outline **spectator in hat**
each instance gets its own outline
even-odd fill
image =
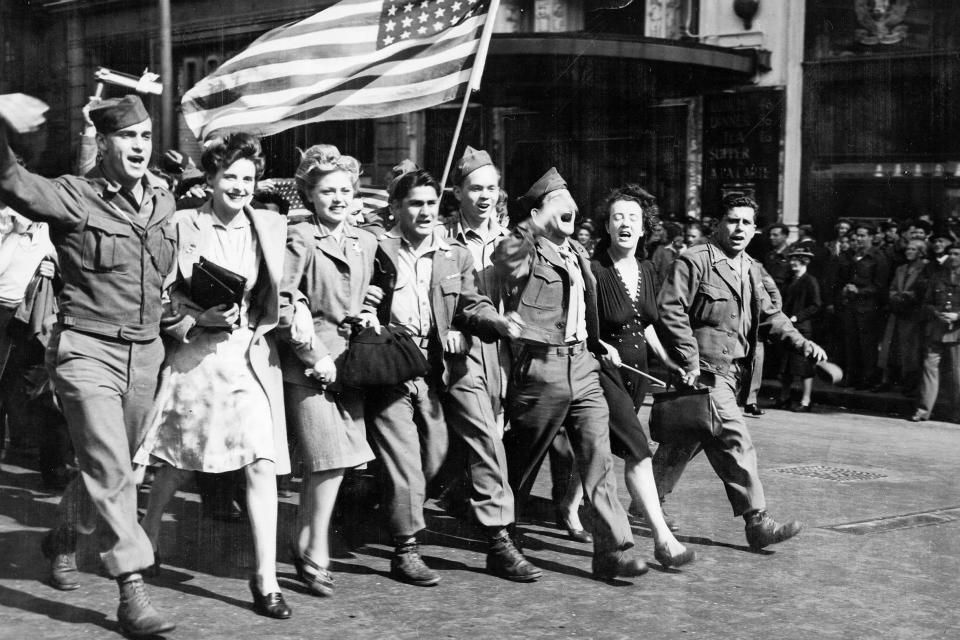
[[[954,245],[955,239],[946,226],[937,226],[933,230],[929,237],[929,252],[927,268],[927,277],[930,278],[937,272],[946,266],[949,256],[949,248]]]
[[[795,249],[789,253],[788,258],[793,278],[786,289],[783,304],[783,311],[803,337],[808,339],[812,336],[813,321],[822,307],[819,284],[815,278],[808,273],[808,266],[814,257],[812,251],[801,249]],[[810,360],[792,352],[785,355],[780,364],[779,376],[781,384],[780,398],[774,408],[790,408],[793,379],[800,378],[802,382],[802,395],[800,403],[793,411],[800,412],[810,412],[814,367]]]

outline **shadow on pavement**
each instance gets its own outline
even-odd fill
[[[119,627],[116,622],[108,621],[106,615],[102,612],[76,606],[66,603],[59,599],[49,599],[38,597],[0,585],[0,606],[15,608],[28,612],[45,616],[54,620],[70,623],[82,623],[95,625],[112,632],[120,632]]]

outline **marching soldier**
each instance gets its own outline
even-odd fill
[[[58,321],[47,349],[48,366],[76,451],[81,473],[66,490],[60,509],[61,523],[43,539],[43,552],[51,562],[51,584],[61,590],[79,588],[75,555],[78,527],[88,534],[94,528],[90,518],[99,514],[111,531],[111,547],[100,555],[108,573],[119,584],[120,598],[118,617],[121,627],[132,636],[149,636],[174,629],[149,602],[140,572],[155,563],[152,545],[137,521],[137,488],[131,457],[140,440],[143,418],[151,407],[164,351],[160,336],[161,288],[176,255],[176,236],[168,220],[175,210],[171,192],[155,183],[147,170],[152,150],[152,122],[139,97],[131,95],[101,102],[89,112],[97,131],[96,140],[102,160],[86,177],[64,176],[50,181],[20,168],[8,146],[6,131],[0,131],[0,198],[28,218],[48,223],[58,254],[64,284]]]

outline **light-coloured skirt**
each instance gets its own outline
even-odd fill
[[[190,343],[178,345],[168,358],[153,409],[148,418],[145,437],[133,461],[142,464],[164,461],[177,468],[217,473],[239,469],[259,459],[277,460],[270,404],[267,396],[246,359],[253,331],[239,327],[231,333],[204,331],[193,337]]]

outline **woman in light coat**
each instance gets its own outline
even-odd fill
[[[285,426],[282,383],[278,352],[271,333],[279,319],[279,288],[284,254],[285,220],[273,211],[251,209],[249,204],[263,166],[259,140],[246,134],[233,134],[205,149],[201,162],[213,192],[210,200],[198,209],[178,211],[175,218],[179,249],[177,267],[165,283],[163,329],[175,342],[168,352],[148,430],[134,461],[162,464],[152,487],[149,504],[142,525],[156,548],[163,511],[181,483],[195,471],[218,473],[244,468],[247,481],[247,501],[255,548],[256,569],[249,585],[257,612],[273,618],[287,618],[291,615],[276,580],[277,476],[290,472]],[[200,257],[246,278],[240,303],[206,308],[191,299],[191,283]]]

